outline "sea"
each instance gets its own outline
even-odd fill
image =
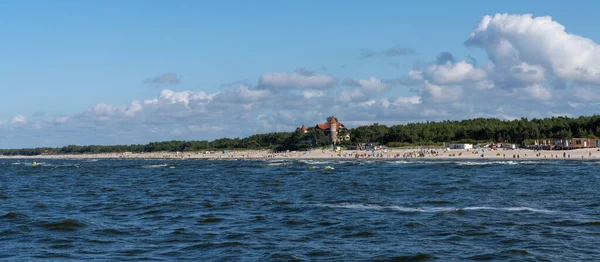
[[[191,160],[37,160],[35,167],[30,159],[0,159],[0,261],[337,261],[469,261],[474,260],[511,261],[600,261],[600,160],[521,160],[517,161],[414,159],[342,159]]]

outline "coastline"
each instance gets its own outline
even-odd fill
[[[600,155],[600,150],[596,148],[589,148],[585,149],[536,151],[525,149],[475,150],[450,150],[445,152],[440,149],[395,149],[379,150],[374,153],[370,151],[345,150],[338,152],[326,150],[296,151],[292,152],[274,153],[264,150],[238,150],[223,152],[224,151],[202,152],[163,152],[141,153],[116,153],[82,154],[41,155],[33,156],[4,156],[0,155],[0,159],[126,159],[248,159],[439,159],[472,160],[476,159],[491,160],[527,160],[560,159],[573,160],[598,159]]]

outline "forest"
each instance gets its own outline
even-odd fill
[[[349,129],[351,140],[343,142],[342,145],[348,145],[371,142],[390,147],[440,146],[444,143],[460,142],[464,143],[491,142],[504,142],[525,145],[536,139],[567,138],[600,138],[600,115],[575,117],[556,117],[540,119],[530,119],[524,118],[512,120],[501,120],[493,118],[480,118],[457,121],[448,121],[411,123],[391,126],[381,125],[376,123]],[[56,148],[42,148],[0,149],[0,154],[9,156],[14,155],[28,156],[46,154],[73,154],[130,152],[134,153],[149,152],[183,152],[237,149],[263,149],[279,151],[292,150],[301,150],[329,146],[326,134],[321,130],[312,127],[305,133],[298,128],[293,132],[279,132],[253,135],[243,138],[223,138],[210,141],[175,141],[153,142],[146,144],[122,145],[72,145]]]

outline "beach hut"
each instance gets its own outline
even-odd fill
[[[463,144],[462,143],[460,144],[450,144],[447,146],[451,149],[473,149],[473,144],[465,144],[467,143]]]

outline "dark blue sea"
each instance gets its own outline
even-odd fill
[[[35,167],[27,160],[0,159],[0,260],[28,261],[32,260],[49,261],[63,260],[84,261],[166,261],[177,260],[200,261],[452,261],[485,260],[543,261],[600,261],[600,161],[554,161],[354,160],[44,160]]]

